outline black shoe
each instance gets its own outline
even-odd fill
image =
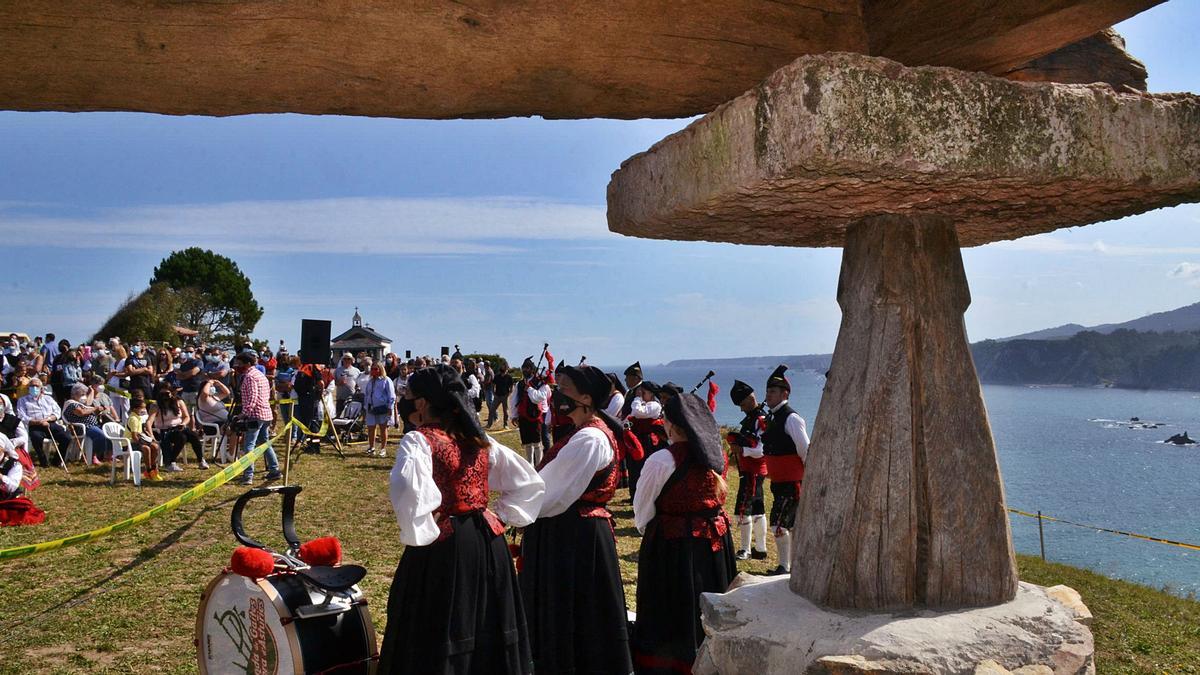
[[[773,570],[768,574],[773,575],[786,575],[790,574],[790,571],[786,569],[781,565],[779,565]]]
[[[765,560],[768,556],[768,552],[766,551],[753,550],[750,554],[750,557],[754,560]]]
[[[236,481],[236,484],[240,486],[253,486],[253,478],[241,478]]]
[[[278,471],[273,471],[268,473],[267,473],[264,479],[265,481],[269,481],[278,480],[283,478],[282,472]]]
[[[750,558],[750,553],[746,550],[738,550],[735,554],[735,559],[741,561],[746,560]]]

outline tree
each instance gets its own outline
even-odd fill
[[[181,311],[182,304],[178,294],[166,285],[167,284],[155,284],[136,296],[131,295],[106,322],[92,339],[97,340],[106,340],[112,337],[119,337],[124,341],[130,343],[140,340],[151,342],[168,342],[179,345],[180,340],[174,329]]]
[[[228,338],[239,335],[249,335],[262,316],[263,310],[253,297],[248,279],[231,259],[208,250],[192,247],[171,254],[155,268],[151,284],[163,283],[178,293],[181,306],[181,320],[183,325],[198,331],[202,340]]]

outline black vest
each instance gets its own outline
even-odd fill
[[[761,434],[759,421],[762,417],[762,406],[746,414],[741,422],[737,437],[742,447],[755,447],[757,441],[761,442]]]
[[[785,426],[787,420],[790,415],[794,414],[794,410],[786,403],[772,414],[768,415],[766,428],[761,437],[764,449],[764,455],[771,456],[796,455],[797,449],[794,442],[786,431]]]
[[[633,388],[630,388],[626,393],[624,402],[619,412],[619,418],[623,420],[629,416],[631,412],[632,404],[634,397],[633,393],[636,386],[640,386],[641,382]]]

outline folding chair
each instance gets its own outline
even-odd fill
[[[141,471],[142,453],[138,450],[134,450],[131,441],[125,437],[123,426],[115,422],[108,422],[103,425],[102,429],[105,436],[112,444],[113,452],[111,467],[110,485],[115,485],[116,473],[116,466],[119,459],[125,459],[125,477],[132,480],[135,486],[141,487]]]
[[[340,440],[345,443],[349,443],[351,434],[355,433],[362,434],[365,428],[365,410],[362,402],[353,400],[348,402],[342,412],[332,420],[334,430]]]

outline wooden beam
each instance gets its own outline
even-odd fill
[[[425,118],[486,118],[531,115],[559,118],[682,117],[705,113],[759,83],[765,76],[801,55],[837,51],[882,54],[911,65],[936,64],[999,74],[1100,30],[1161,0],[876,0],[856,0],[608,0],[601,2],[550,0],[225,0],[218,2],[166,2],[159,0],[6,0],[0,13],[0,108],[16,110],[127,110],[177,114],[225,115],[286,112]]]
[[[840,608],[889,609],[918,606],[946,607],[1000,604],[1016,596],[1017,576],[1003,490],[994,445],[962,318],[970,298],[953,223],[934,217],[882,216],[863,220],[848,230],[838,291],[843,318],[810,447],[794,533],[791,588],[816,603]]]

